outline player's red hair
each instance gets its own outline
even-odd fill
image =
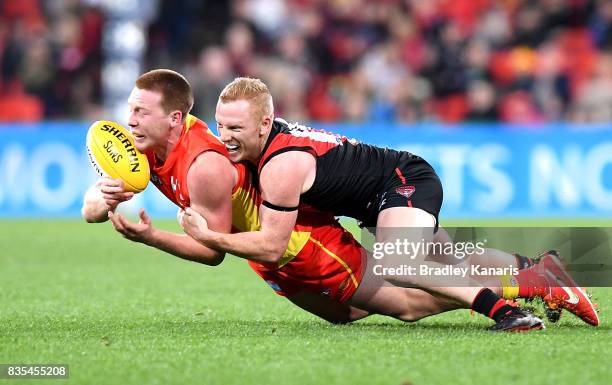
[[[165,113],[169,113],[176,110],[182,111],[183,120],[191,110],[194,103],[194,96],[190,85],[184,76],[174,71],[167,69],[156,69],[141,75],[134,84],[137,88],[160,93],[162,97],[161,101],[161,105]]]

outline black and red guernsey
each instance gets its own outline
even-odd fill
[[[420,157],[410,153],[361,143],[343,136],[315,129],[294,123],[290,124],[281,119],[275,119],[270,135],[263,150],[258,167],[259,174],[271,158],[288,151],[305,151],[316,157],[316,176],[312,187],[300,197],[300,203],[310,205],[318,209],[331,212],[338,216],[349,216],[357,219],[367,226],[375,226],[377,214],[384,208],[400,206],[419,207],[433,214],[437,220],[442,198],[442,192],[438,177],[430,166]]]

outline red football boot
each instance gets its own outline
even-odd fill
[[[548,283],[546,291],[542,297],[550,308],[562,308],[566,309],[587,323],[594,326],[598,326],[600,322],[596,309],[590,300],[584,289],[580,288],[566,270],[562,261],[556,251],[549,251],[543,255],[538,265],[540,272],[544,277]]]

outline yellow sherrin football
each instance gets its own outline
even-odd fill
[[[87,150],[92,166],[100,176],[123,180],[126,191],[140,192],[145,189],[150,179],[150,171],[147,157],[134,146],[134,140],[132,134],[120,124],[112,121],[96,121],[89,128],[86,141]]]

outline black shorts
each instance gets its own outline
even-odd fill
[[[380,212],[385,209],[395,207],[413,207],[421,209],[433,215],[436,221],[436,230],[438,226],[438,219],[443,199],[443,190],[440,180],[435,171],[423,158],[404,152],[400,158],[396,167],[385,185],[368,204],[365,219],[360,223],[362,227],[372,228],[376,227],[377,218]]]

